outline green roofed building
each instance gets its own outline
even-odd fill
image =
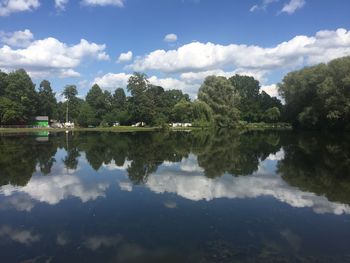
[[[49,127],[49,117],[47,116],[36,116],[36,118],[35,116],[31,122],[30,121],[30,126],[35,127]]]

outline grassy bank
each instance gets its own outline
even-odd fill
[[[291,124],[287,123],[265,123],[262,122],[258,123],[246,123],[242,124],[242,129],[253,130],[292,130],[293,128]]]
[[[20,133],[41,132],[63,132],[67,131],[80,132],[147,132],[160,130],[162,128],[156,127],[139,127],[123,126],[119,126],[117,127],[110,127],[102,128],[104,127],[88,128],[74,128],[70,129],[62,128],[0,128],[0,133]],[[168,128],[171,130],[177,131],[194,130],[199,128],[187,127],[185,128]]]
[[[163,129],[159,127],[143,127],[121,126],[116,127],[110,127],[80,128],[74,128],[70,129],[62,128],[0,128],[0,133],[19,133],[42,132],[63,132],[67,131],[80,132],[143,132],[158,131]],[[287,123],[277,123],[273,124],[265,123],[247,123],[243,124],[240,124],[239,127],[233,128],[240,130],[286,130],[293,129],[291,125]],[[169,130],[174,131],[187,131],[207,129],[210,127],[178,127],[174,128],[169,126]]]

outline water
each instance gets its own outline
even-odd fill
[[[242,134],[235,132],[221,131],[216,133],[203,132],[143,133],[68,133],[25,135],[1,135],[0,143],[0,262],[346,262],[350,262],[350,136],[342,134],[323,134],[283,132],[250,132]]]

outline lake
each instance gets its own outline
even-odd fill
[[[222,130],[215,132],[173,132],[103,133],[1,134],[0,142],[0,262],[277,262],[350,262],[350,135],[288,132],[239,132]]]

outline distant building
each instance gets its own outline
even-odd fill
[[[34,117],[30,123],[30,126],[34,127],[43,128],[49,127],[49,117],[47,116],[37,116],[35,117]]]
[[[171,126],[174,127],[192,127],[192,124],[190,123],[172,123]]]

